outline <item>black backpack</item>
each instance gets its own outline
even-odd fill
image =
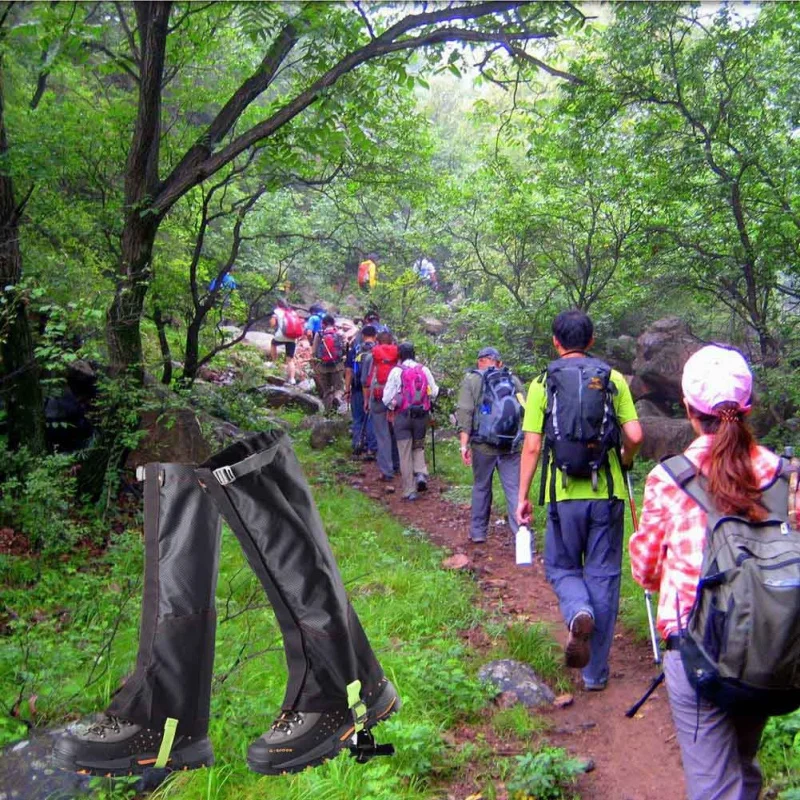
[[[613,497],[613,482],[608,455],[611,450],[619,451],[621,444],[621,433],[613,403],[617,390],[611,379],[611,367],[601,360],[583,354],[577,357],[558,359],[550,363],[542,377],[545,384],[547,398],[544,421],[544,445],[542,457],[542,478],[539,502],[544,503],[549,457],[552,452],[553,460],[550,485],[550,501],[556,503],[556,472],[561,471],[562,486],[566,487],[568,478],[592,479],[592,486],[596,491],[598,471],[604,467],[607,480],[609,498]]]
[[[706,491],[706,480],[687,457],[679,455],[662,462],[663,469],[708,515],[704,554],[696,597],[685,629],[681,630],[680,651],[687,678],[699,694],[729,712],[745,714],[787,714],[800,707],[800,534],[789,526],[790,493],[796,492],[797,470],[782,459],[772,482],[763,489],[761,501],[770,514],[764,521],[754,522],[732,515],[720,514]]]
[[[476,421],[473,416],[473,428],[471,434],[471,441],[490,445],[509,452],[518,444],[522,437],[521,423],[522,407],[517,397],[517,390],[510,369],[491,367],[483,371],[471,370],[482,377],[480,405]]]

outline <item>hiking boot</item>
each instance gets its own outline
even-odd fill
[[[54,742],[53,761],[57,767],[82,774],[108,777],[140,774],[156,765],[164,731],[150,729],[113,716],[101,715],[96,721],[79,723],[69,726],[63,735]],[[212,744],[207,737],[176,736],[165,765],[167,770],[188,770],[214,764]]]
[[[269,730],[251,744],[248,750],[247,762],[250,769],[261,774],[272,775],[298,772],[310,766],[316,766],[335,756],[349,744],[354,734],[353,715],[351,709],[344,708],[334,711],[310,712],[283,710]],[[364,727],[368,730],[401,709],[402,703],[392,683],[385,679],[373,691],[363,697],[368,712]]]
[[[479,544],[486,543],[487,539],[486,534],[480,535],[476,535],[470,534],[469,541],[474,544]]]
[[[567,666],[573,668],[583,668],[588,664],[591,655],[590,648],[590,642],[594,627],[594,620],[591,614],[585,610],[577,613],[570,623],[570,629],[569,638],[565,648],[565,661]]]
[[[418,500],[419,496],[416,492],[411,492],[411,493],[403,497],[403,500],[408,501],[413,501],[411,502]]]
[[[416,487],[418,492],[422,492],[426,491],[428,487],[427,482],[427,476],[419,472],[415,477],[416,483]]]
[[[384,473],[381,473],[379,480],[385,482],[390,482],[394,479],[394,475],[388,475]]]
[[[375,461],[377,457],[377,452],[368,450],[363,457],[363,460],[370,462]]]

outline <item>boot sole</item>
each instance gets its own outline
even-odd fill
[[[575,620],[571,628],[568,641],[565,650],[565,662],[567,667],[574,668],[583,668],[589,663],[591,656],[590,641],[594,628],[594,620],[587,614],[581,616]]]
[[[158,753],[141,753],[118,759],[80,759],[66,749],[60,749],[58,741],[54,745],[53,762],[58,768],[84,775],[107,777],[117,777],[139,775],[153,769]],[[186,771],[214,765],[213,749],[210,740],[204,738],[172,752],[164,769],[168,771]]]
[[[247,762],[249,769],[260,774],[273,775],[293,774],[302,771],[308,767],[318,766],[338,755],[348,744],[355,732],[354,725],[349,722],[316,747],[297,758],[278,765],[253,760],[248,757]],[[369,730],[399,711],[403,703],[391,684],[387,685],[382,694],[390,694],[390,697],[379,697],[372,707],[368,708],[365,729]]]

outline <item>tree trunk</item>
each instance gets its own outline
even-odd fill
[[[0,352],[2,356],[3,376],[0,382],[0,392],[5,403],[9,445],[13,451],[24,445],[35,455],[44,454],[46,447],[43,396],[34,351],[33,340],[24,302],[17,294],[16,287],[21,277],[22,261],[19,245],[19,210],[15,203],[13,182],[10,175],[0,173],[0,297],[4,297],[7,305],[0,307]],[[5,126],[2,63],[0,63],[0,159],[5,159],[8,150]]]
[[[126,217],[122,235],[117,287],[113,302],[107,313],[106,335],[112,373],[129,372],[142,383],[144,371],[140,325],[151,274],[151,261],[154,241],[163,215],[152,211],[151,202],[159,187],[158,167],[160,138],[161,94],[169,16],[172,4],[168,2],[138,2],[134,4],[141,55],[139,61],[140,72],[138,112],[126,168],[125,185]]]
[[[157,330],[162,358],[163,368],[161,382],[164,385],[169,386],[172,381],[172,356],[170,347],[166,332],[166,323],[163,317],[160,307],[156,306],[154,312],[154,320]]]
[[[202,310],[196,314],[187,328],[184,367],[181,381],[189,386],[195,380],[198,367],[199,357],[199,338],[202,325],[206,315],[206,311]]]

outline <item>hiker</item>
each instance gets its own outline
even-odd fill
[[[517,531],[516,509],[519,491],[520,448],[522,440],[522,406],[517,396],[522,397],[524,389],[520,381],[503,365],[498,349],[488,346],[478,351],[477,368],[468,371],[461,385],[456,412],[462,461],[467,466],[471,466],[473,474],[470,539],[474,543],[486,542],[492,503],[492,484],[494,473],[498,473],[506,500],[509,524],[513,534]]]
[[[315,335],[312,344],[312,352],[315,360],[314,373],[323,402],[326,411],[330,411],[336,403],[343,390],[344,352],[344,343],[343,338],[336,326],[334,317],[329,314],[325,314],[322,319],[322,326],[320,332]]]
[[[429,284],[434,291],[438,291],[438,282],[435,265],[426,258],[422,257],[413,264],[413,270],[421,282]]]
[[[431,405],[438,394],[439,389],[429,369],[415,361],[415,351],[413,343],[405,342],[398,347],[398,363],[389,374],[383,392],[383,401],[390,413],[394,415],[394,428],[399,454],[403,488],[403,499],[413,501],[418,500],[418,493],[427,490],[428,472],[425,460],[425,439],[430,417]]]
[[[751,409],[752,375],[743,355],[731,348],[710,344],[689,357],[682,374],[683,403],[696,437],[682,455],[668,459],[648,473],[638,531],[631,536],[629,548],[633,578],[646,589],[659,592],[657,627],[666,644],[664,667],[668,698],[676,730],[690,800],[757,800],[763,782],[756,756],[768,713],[766,700],[748,708],[720,707],[726,699],[724,691],[713,702],[687,678],[686,656],[691,653],[692,616],[696,596],[699,614],[710,613],[702,645],[714,657],[730,659],[736,677],[746,681],[745,665],[773,681],[778,673],[768,659],[778,657],[791,639],[795,642],[790,670],[794,681],[795,707],[800,704],[800,691],[797,584],[800,538],[788,529],[788,492],[780,458],[756,442],[745,420]],[[755,584],[744,577],[744,596],[725,578],[727,566],[706,554],[718,531],[725,539],[724,547],[736,558],[729,573],[743,572],[741,560],[747,555],[760,573],[759,559],[772,557]],[[714,570],[716,583],[708,582],[709,588],[725,584],[730,600],[719,604],[698,586],[707,564]],[[733,535],[741,531],[749,547],[734,547]],[[759,606],[768,616],[769,626],[760,626]],[[727,517],[738,527],[733,529],[715,521]],[[779,542],[780,551],[769,552],[770,542]],[[741,607],[741,630],[733,611]],[[768,519],[785,520],[770,529]],[[771,687],[764,694],[775,696],[778,687]]]
[[[295,359],[296,343],[303,333],[303,323],[296,311],[290,307],[287,301],[281,298],[277,302],[270,321],[270,325],[275,331],[271,345],[271,361],[277,361],[279,347],[285,347],[286,372],[288,385],[296,385],[296,370]]]
[[[135,670],[112,699],[104,714],[67,728],[54,742],[54,762],[61,768],[85,774],[108,776],[139,774],[150,768],[193,769],[214,763],[214,753],[208,736],[216,627],[215,594],[220,554],[221,517],[228,523],[272,606],[283,637],[288,680],[280,712],[271,727],[248,747],[248,768],[267,776],[298,772],[332,757],[347,745],[360,719],[367,729],[401,708],[394,686],[388,682],[350,603],[312,495],[286,433],[277,429],[238,441],[200,465],[151,463],[137,469],[137,478],[143,482],[145,559],[139,647]],[[262,700],[264,707],[273,706],[274,700]]]
[[[369,292],[375,288],[377,281],[377,272],[376,257],[371,254],[358,265],[357,281],[360,289],[365,292]]]
[[[546,576],[558,598],[562,616],[570,631],[564,655],[568,667],[581,668],[584,688],[592,692],[605,689],[609,675],[608,660],[619,603],[626,489],[622,469],[629,468],[643,438],[631,392],[622,374],[587,353],[594,341],[592,320],[581,310],[569,310],[557,315],[552,326],[553,344],[559,358],[549,364],[545,374],[530,384],[523,421],[524,440],[521,456],[519,498],[517,521],[528,525],[533,512],[527,495],[540,457],[542,464],[540,504],[548,497],[544,560]]]
[[[354,341],[348,349],[345,361],[345,399],[350,404],[352,420],[352,447],[354,455],[361,455],[365,449],[364,460],[375,460],[377,452],[377,443],[371,417],[366,406],[363,382],[365,378],[364,360],[376,345],[377,332],[374,326],[368,323],[363,326]]]
[[[378,333],[377,343],[365,358],[364,373],[367,377],[368,390],[365,394],[365,409],[370,414],[376,439],[377,450],[376,455],[381,480],[388,482],[393,480],[394,476],[400,469],[400,458],[393,425],[389,418],[388,410],[383,399],[384,389],[390,372],[398,364],[399,352],[392,335],[388,330]]]
[[[324,314],[324,310],[321,305],[314,303],[309,308],[309,316],[304,325],[304,333],[307,338],[309,343],[312,343],[315,335],[320,332],[322,325],[322,318]]]

